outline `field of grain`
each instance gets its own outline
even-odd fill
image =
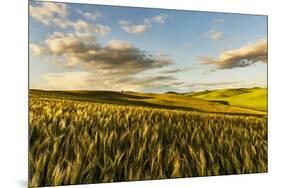
[[[55,97],[49,94],[44,95],[35,92],[30,94],[29,113],[29,187],[42,186],[93,183],[152,179],[202,176],[267,172],[267,120],[264,116],[248,115],[233,115],[171,109],[100,103],[74,100],[68,97]]]

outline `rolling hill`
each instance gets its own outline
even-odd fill
[[[200,99],[211,101],[225,101],[229,103],[229,105],[234,106],[251,109],[262,111],[267,111],[267,88],[260,88],[257,87],[253,88],[249,88],[229,89],[225,89],[209,91],[197,92],[195,92],[184,94],[185,96]]]
[[[266,114],[265,110],[265,95],[258,89],[251,90],[248,93],[242,89],[234,89],[230,90],[225,90],[209,91],[185,94],[171,93],[172,92],[161,94],[132,92],[99,91],[52,91],[30,90],[30,95],[44,95],[48,96],[51,95],[56,97],[54,98],[64,98],[79,101],[101,103],[125,105],[136,106],[141,106],[154,108],[177,109],[189,111],[196,111],[220,113],[235,114],[249,114],[262,115]]]

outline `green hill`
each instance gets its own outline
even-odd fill
[[[254,88],[250,88],[228,89],[224,89],[211,91],[195,92],[185,94],[185,96],[194,98],[207,100],[210,101],[221,101],[221,102],[225,101],[229,103],[229,105],[234,106],[263,111],[267,111],[267,88],[260,88],[256,87]]]

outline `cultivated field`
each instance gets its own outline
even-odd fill
[[[117,92],[91,92],[81,91],[71,92],[55,91],[49,92],[30,90],[29,119],[29,182],[31,187],[40,186],[121,181],[200,176],[234,174],[267,172],[267,125],[266,112],[258,109],[223,104],[221,101],[209,101],[178,94],[145,94],[129,92],[125,93]]]

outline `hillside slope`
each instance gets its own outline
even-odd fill
[[[192,97],[181,95],[183,94],[161,94],[129,92],[100,91],[50,91],[30,90],[30,95],[38,95],[55,96],[55,98],[60,99],[66,98],[68,99],[87,102],[91,102],[113,104],[125,105],[136,106],[140,106],[156,108],[175,109],[190,111],[215,112],[216,113],[239,114],[256,114],[262,115],[266,113],[261,111],[234,106],[222,104],[219,102],[209,101]]]
[[[256,87],[254,88],[250,88],[228,89],[224,89],[211,91],[195,92],[185,94],[185,96],[194,98],[207,100],[210,101],[226,101],[230,104],[229,105],[241,107],[251,109],[263,111],[267,111],[267,88],[260,88]]]

